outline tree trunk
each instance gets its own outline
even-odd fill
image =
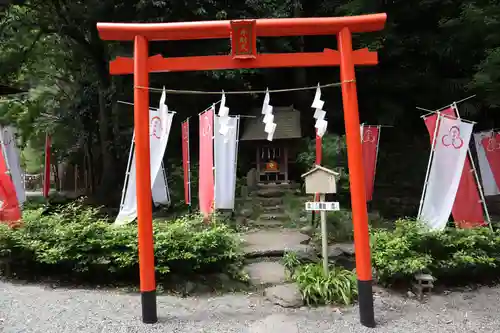
[[[89,194],[92,195],[95,193],[95,183],[96,185],[95,178],[93,162],[94,163],[92,148],[92,134],[88,137],[90,138],[85,144],[85,145],[86,167],[88,176],[88,185],[87,183],[88,188],[87,189]]]
[[[116,164],[116,159],[114,143],[114,138],[112,110],[112,100],[114,96],[107,64],[108,58],[106,49],[102,41],[94,36],[92,45],[93,53],[93,57],[97,71],[97,75],[99,80],[99,134],[101,153],[102,169],[98,192],[102,199],[112,199],[112,194],[115,189],[116,181],[116,174],[114,167]]]

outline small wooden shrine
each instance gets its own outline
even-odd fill
[[[297,150],[299,141],[302,136],[301,133],[300,112],[294,109],[292,105],[287,107],[273,107],[274,121],[277,125],[272,142],[267,140],[267,134],[264,130],[265,126],[263,122],[263,117],[260,109],[254,111],[255,118],[245,119],[243,126],[243,133],[240,141],[255,152],[255,161],[252,166],[256,168],[257,174],[257,182],[262,183],[288,183],[290,180],[290,168],[296,161]]]

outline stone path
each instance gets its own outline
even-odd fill
[[[285,268],[280,261],[285,252],[290,251],[301,252],[305,253],[314,252],[310,246],[304,243],[308,241],[310,237],[297,230],[285,229],[266,229],[247,233],[243,237],[245,244],[244,251],[247,258],[251,258],[255,261],[246,266],[245,270],[249,276],[251,283],[256,286],[263,286],[268,287],[264,292],[265,296],[275,304],[285,307],[299,307],[303,305],[302,297],[296,285],[291,283],[286,284],[286,273]]]
[[[245,243],[244,248],[245,255],[249,262],[244,269],[249,276],[251,284],[258,287],[267,287],[263,294],[272,302],[283,307],[299,307],[303,305],[302,297],[298,288],[294,283],[288,283],[286,271],[281,261],[283,256],[286,252],[293,252],[298,253],[300,257],[313,261],[320,261],[315,250],[309,243],[311,233],[294,229],[286,229],[283,224],[290,219],[284,208],[283,199],[287,192],[292,195],[293,191],[286,185],[260,185],[253,200],[259,202],[259,216],[256,221],[249,222],[252,226],[260,229],[248,232],[242,237]],[[335,262],[342,265],[346,262],[349,263],[349,259],[345,260],[345,256],[352,256],[353,252],[352,244],[330,246],[329,257],[335,258]],[[249,216],[252,211],[247,211],[245,215]],[[343,257],[340,261],[338,257]]]

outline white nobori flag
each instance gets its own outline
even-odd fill
[[[451,213],[462,174],[463,169],[472,132],[473,124],[462,121],[458,119],[451,119],[439,114],[438,121],[438,130],[435,139],[434,152],[427,182],[427,186],[424,195],[422,208],[419,219],[428,225],[431,229],[440,230],[444,229]]]
[[[151,185],[154,203],[164,203],[170,200],[164,197],[169,194],[162,195],[159,190],[168,191],[163,169],[162,164],[163,158],[168,141],[172,121],[174,114],[165,107],[157,111],[153,110],[149,110],[150,128],[149,130],[150,134],[150,157]],[[137,215],[136,175],[135,151],[129,163],[129,167],[127,171],[128,175],[128,180],[124,185],[124,194],[121,203],[120,211],[115,221],[115,225],[122,225],[130,223],[136,219]]]
[[[215,209],[229,209],[234,210],[235,202],[236,178],[237,167],[238,145],[239,116],[232,116],[228,117],[228,126],[231,130],[225,135],[220,134],[219,130],[221,126],[220,122],[221,118],[217,116],[214,120],[214,141],[215,185]]]

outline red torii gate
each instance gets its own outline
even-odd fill
[[[358,281],[360,320],[364,326],[375,327],[372,290],[372,273],[363,167],[355,73],[355,65],[376,65],[378,61],[377,54],[366,49],[352,50],[352,33],[370,32],[383,30],[387,17],[385,13],[345,17],[295,18],[218,21],[143,24],[129,23],[97,23],[97,29],[102,40],[125,41],[134,41],[134,58],[119,57],[110,63],[111,75],[134,74],[134,119],[137,186],[138,232],[141,300],[142,304],[142,319],[144,323],[157,323],[156,291],[152,221],[149,134],[149,73],[154,72],[234,69],[249,68],[340,66],[348,158],[355,242],[356,266]],[[148,43],[152,41],[179,40],[217,39],[230,38],[232,45],[232,55],[165,58],[160,55],[150,57]],[[337,35],[338,51],[325,48],[324,52],[306,53],[257,54],[256,37],[302,36],[300,35]]]

